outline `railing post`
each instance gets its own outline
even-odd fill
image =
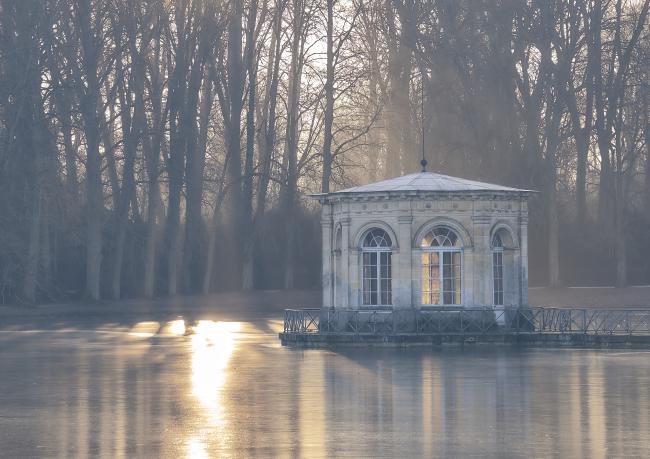
[[[358,336],[359,332],[359,312],[358,310],[354,312],[355,318],[355,332]]]
[[[461,308],[460,312],[459,317],[460,315],[460,330],[462,335],[464,335],[463,317],[463,312],[464,312]]]
[[[521,312],[522,314],[522,310],[521,306],[517,308],[515,316],[516,321],[515,325],[517,332],[518,334],[520,330],[520,323],[519,325],[520,318]]]

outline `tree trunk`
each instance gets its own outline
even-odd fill
[[[220,214],[225,192],[225,176],[228,171],[224,170],[224,174],[220,179],[220,189],[218,190],[213,213],[208,230],[208,242],[206,251],[205,268],[203,272],[202,292],[205,296],[210,293],[212,286],[212,282],[214,270],[215,254],[217,235],[218,220]],[[227,157],[225,161],[229,161]]]
[[[387,109],[388,133],[388,154],[386,168],[387,178],[403,174],[407,157],[406,143],[409,135],[408,130],[410,117],[409,94],[409,82],[411,70],[411,54],[413,48],[409,48],[407,41],[410,35],[410,28],[406,22],[407,13],[405,5],[400,4],[398,11],[400,15],[400,30],[398,34],[393,8],[392,0],[385,0],[385,9],[388,31],[389,77],[390,84],[389,97]]]
[[[30,192],[31,196],[31,205],[29,223],[29,235],[25,267],[23,286],[23,298],[30,303],[34,303],[36,299],[36,288],[37,284],[40,247],[41,205],[41,194],[38,175],[39,171],[35,171],[35,185]],[[39,156],[40,152],[37,151],[34,153]]]
[[[132,79],[133,85],[128,87],[120,78],[117,82],[117,93],[119,98],[122,135],[124,142],[123,152],[124,156],[124,163],[122,171],[122,187],[113,191],[118,201],[115,211],[115,237],[113,249],[113,263],[111,277],[111,292],[113,300],[119,300],[121,296],[121,287],[123,259],[129,212],[136,190],[134,171],[137,149],[145,123],[144,103],[142,95],[144,91],[142,56],[136,45],[135,28],[130,22],[131,18],[127,15],[127,23],[130,34],[128,42],[133,61]],[[132,92],[135,97],[135,103],[133,116],[131,116],[131,106]],[[121,74],[121,63],[117,61],[117,72]],[[121,38],[116,33],[116,42]]]
[[[613,191],[610,187],[610,165],[609,144],[611,140],[611,136],[606,129],[606,112],[602,70],[602,50],[601,27],[603,18],[602,13],[602,0],[595,0],[592,15],[592,24],[594,28],[593,37],[594,100],[595,104],[595,128],[601,163],[598,204],[598,220],[601,227],[606,231],[612,228],[609,219],[610,214],[611,216],[609,202]]]
[[[53,286],[52,282],[53,278],[53,268],[52,248],[49,215],[45,212],[41,211],[40,242],[40,254],[39,261],[42,272],[40,284],[41,284],[44,291],[50,292]]]
[[[147,298],[153,297],[155,289],[156,257],[156,251],[159,234],[157,218],[161,204],[159,184],[159,169],[161,146],[164,135],[164,127],[162,119],[162,85],[159,68],[161,48],[161,27],[158,22],[156,26],[154,52],[151,74],[151,82],[152,88],[150,96],[152,108],[152,137],[143,136],[143,146],[146,162],[148,203],[147,212],[147,230],[144,267],[143,295]]]
[[[78,197],[77,157],[77,153],[72,140],[72,115],[73,93],[69,88],[70,82],[68,78],[64,77],[59,60],[60,56],[57,55],[54,48],[55,39],[50,28],[48,28],[46,34],[48,42],[45,44],[48,48],[48,69],[51,74],[52,84],[55,86],[52,92],[52,96],[58,122],[58,127],[61,132],[63,141],[65,165],[65,188],[68,194],[68,198],[74,202]],[[69,33],[68,27],[65,27],[65,33]]]
[[[555,179],[550,184],[548,200],[549,200],[548,220],[549,234],[548,232],[549,244],[549,283],[551,287],[556,288],[561,286],[559,255],[559,227],[557,203],[557,193]]]
[[[100,285],[102,254],[102,226],[103,198],[101,178],[101,160],[99,152],[99,144],[96,129],[90,126],[97,119],[93,117],[86,122],[86,136],[88,145],[86,166],[87,174],[86,180],[87,184],[87,196],[86,209],[87,219],[86,242],[86,293],[91,300],[100,300]]]
[[[157,215],[160,204],[158,180],[158,169],[159,155],[150,151],[147,166],[147,190],[148,194],[147,221],[147,230],[144,265],[143,294],[145,298],[152,298],[154,294],[155,286],[156,256],[156,249],[158,237],[158,232]]]
[[[193,142],[190,149],[188,147],[187,180],[186,218],[185,255],[185,279],[186,291],[191,292],[199,291],[200,285],[198,281],[201,268],[202,245],[204,240],[204,226],[202,213],[203,181],[209,117],[212,107],[212,89],[210,81],[206,79],[203,84],[202,95],[200,105],[198,142]],[[196,136],[196,131],[191,135]]]
[[[226,225],[228,226],[227,238],[229,250],[228,255],[232,271],[238,277],[232,280],[237,286],[241,286],[242,260],[242,238],[241,233],[243,226],[242,221],[243,211],[241,141],[241,118],[243,106],[242,100],[244,76],[242,58],[242,34],[243,6],[241,1],[233,0],[233,9],[228,28],[228,77],[229,99],[227,136],[228,160],[227,167],[229,188],[228,199],[226,203],[226,218],[230,218]]]
[[[557,130],[559,123],[554,120],[549,122],[553,125],[549,127],[547,139],[548,188],[548,243],[549,265],[549,281],[550,287],[556,288],[561,286],[560,267],[560,263],[559,256],[560,252],[559,243],[559,223],[557,199],[557,169],[556,160],[557,138]],[[557,118],[560,115],[558,110],[553,116]]]
[[[181,194],[183,183],[184,156],[182,150],[182,140],[178,138],[181,136],[179,131],[177,114],[170,116],[171,132],[170,136],[173,140],[170,150],[169,173],[169,189],[167,223],[167,240],[168,248],[167,273],[168,295],[175,296],[178,292],[179,266],[182,266],[181,256],[182,258],[182,234],[180,221],[181,201]]]
[[[104,154],[106,161],[106,169],[109,181],[111,191],[110,195],[113,213],[116,213],[119,206],[120,182],[117,165],[116,156],[116,141],[114,133],[115,125],[114,107],[118,104],[114,95],[113,98],[108,104],[108,113],[105,117],[102,113],[100,116],[100,139],[103,144],[104,150]],[[105,85],[105,92],[110,95],[111,89],[107,81]]]
[[[574,89],[570,87],[566,97],[567,105],[571,119],[572,131],[576,146],[576,219],[577,227],[581,230],[585,229],[586,215],[586,179],[587,163],[590,139],[592,128],[592,114],[593,110],[592,106],[593,94],[592,84],[587,80],[587,95],[586,112],[584,126],[582,126],[575,96]]]
[[[276,8],[274,30],[271,41],[272,57],[269,61],[267,72],[267,80],[271,82],[267,87],[264,106],[265,114],[262,127],[260,147],[261,155],[259,170],[260,177],[258,181],[256,207],[254,220],[256,228],[260,226],[265,211],[267,194],[270,176],[271,163],[276,144],[276,115],[280,69],[281,52],[282,14],[284,2],[280,1]]]
[[[570,95],[569,99],[572,103],[569,107],[574,126],[574,136],[576,140],[577,157],[576,162],[576,201],[577,225],[580,231],[586,230],[587,212],[587,191],[586,187],[587,175],[587,164],[591,138],[593,128],[594,102],[594,75],[596,71],[600,71],[600,69],[594,69],[595,61],[594,53],[600,53],[600,49],[594,49],[594,38],[589,25],[590,23],[585,12],[584,22],[587,38],[587,65],[585,79],[586,91],[585,114],[585,119],[584,126],[580,127],[579,117],[576,106],[575,95],[575,91]]]
[[[284,216],[286,220],[286,234],[284,288],[289,290],[295,286],[295,260],[296,226],[295,217],[297,202],[296,196],[297,190],[297,153],[299,106],[302,73],[304,44],[302,39],[304,15],[302,0],[293,0],[293,16],[294,14],[291,51],[292,55],[289,73],[285,154],[283,159],[286,170],[286,181],[283,191],[282,199]]]
[[[201,210],[203,193],[203,177],[205,162],[205,149],[209,117],[212,106],[212,85],[208,78],[203,78],[204,63],[208,58],[209,51],[206,34],[208,29],[203,25],[199,40],[199,50],[191,70],[188,92],[185,103],[183,130],[186,147],[186,188],[184,260],[183,275],[185,291],[190,294],[200,290],[199,278],[201,265],[200,261],[203,236],[203,219]],[[196,124],[197,112],[200,107],[200,124],[198,132]],[[199,102],[199,93],[202,94]]]
[[[216,240],[217,212],[216,212],[212,219],[212,224],[209,230],[208,242],[206,250],[206,259],[202,287],[202,292],[204,296],[210,293],[214,268],[214,263],[216,244]]]
[[[129,211],[131,199],[130,194],[133,193],[134,181],[133,177],[134,157],[134,153],[129,159],[128,155],[125,159],[123,185],[120,195],[120,202],[117,210],[115,232],[115,238],[113,246],[113,263],[111,277],[111,295],[114,300],[119,300],[121,297],[121,285],[123,258]]]
[[[258,176],[255,207],[252,217],[250,230],[248,231],[243,254],[242,285],[243,289],[251,289],[256,286],[255,269],[255,256],[259,235],[259,230],[263,224],[271,172],[271,165],[276,144],[276,112],[278,95],[279,69],[281,53],[282,14],[285,2],[277,1],[273,24],[273,30],[269,49],[271,50],[270,57],[267,63],[266,76],[267,83],[263,102],[257,105],[259,112],[259,120],[258,149],[259,153],[258,166]],[[247,134],[251,133],[250,128],[255,128],[247,118]],[[249,100],[249,117],[251,112],[250,99]],[[252,142],[250,136],[246,142]],[[252,181],[250,184],[252,193]]]
[[[144,118],[143,107],[138,103],[136,106],[134,120],[132,124],[128,116],[122,116],[123,127],[131,126],[125,134],[124,159],[122,186],[119,193],[118,207],[116,211],[115,240],[113,250],[113,265],[111,285],[112,299],[119,300],[121,296],[121,284],[124,246],[126,235],[130,205],[132,197],[135,192],[134,169],[136,155],[136,151],[139,140],[141,128],[140,125]],[[127,113],[128,109],[124,104],[121,112]],[[123,104],[125,99],[122,100]]]
[[[327,31],[326,38],[327,42],[326,47],[327,58],[326,67],[325,96],[325,105],[324,124],[323,143],[322,160],[323,162],[322,169],[321,193],[329,193],[330,180],[332,168],[332,154],[331,150],[332,144],[332,132],[334,105],[334,55],[333,32],[333,6],[334,0],[327,0]]]
[[[13,114],[15,126],[14,135],[9,135],[4,139],[12,146],[11,150],[20,158],[20,168],[24,173],[18,183],[24,182],[15,199],[27,208],[19,213],[26,216],[26,228],[21,225],[17,227],[26,229],[27,234],[26,249],[23,267],[22,292],[23,299],[30,303],[34,303],[36,299],[36,290],[39,278],[39,265],[41,250],[41,212],[43,192],[42,188],[45,158],[50,156],[55,148],[50,149],[47,140],[49,132],[44,117],[44,110],[41,92],[42,88],[41,69],[38,64],[39,48],[38,40],[32,29],[41,27],[38,21],[44,12],[38,4],[16,5],[15,15],[16,31],[3,29],[6,40],[12,40],[18,55],[12,65],[16,65],[21,79],[12,101],[18,104],[18,110]],[[34,12],[33,8],[38,8],[38,12]]]
[[[369,44],[369,93],[366,120],[367,125],[370,125],[380,106],[379,92],[380,80],[379,59],[377,47],[377,40],[376,31],[372,24],[366,22],[365,27]],[[380,161],[379,152],[381,151],[377,128],[372,128],[368,131],[367,138],[369,159],[368,163],[368,178],[371,184],[379,178],[379,167]]]
[[[615,216],[614,234],[616,234],[615,241],[616,278],[616,287],[621,288],[627,286],[627,263],[626,248],[625,225],[625,205],[626,199],[624,191],[623,176],[623,172],[618,172],[616,177]]]
[[[93,22],[90,15],[88,2],[78,0],[76,3],[78,15],[78,23],[83,54],[82,65],[87,87],[85,90],[81,80],[77,84],[81,91],[81,110],[86,142],[86,295],[93,300],[98,300],[100,296],[100,287],[102,256],[102,215],[104,208],[101,174],[101,158],[99,149],[100,137],[98,128],[99,124],[98,98],[100,97],[100,88],[98,78],[98,59],[99,51],[95,46],[95,39],[94,34],[100,32],[91,30],[90,26]]]
[[[646,119],[645,132],[645,143],[646,147],[645,170],[645,214],[647,222],[650,224],[650,118]],[[650,117],[648,113],[647,117]]]
[[[252,2],[247,22],[246,41],[246,63],[249,86],[248,91],[248,102],[246,118],[246,150],[244,170],[243,190],[242,229],[243,233],[242,276],[242,290],[251,291],[255,287],[254,272],[255,233],[253,215],[253,181],[255,134],[255,115],[257,71],[255,45],[255,29],[257,21],[257,2]]]
[[[187,56],[185,51],[188,34],[185,23],[187,19],[184,13],[177,13],[176,24],[178,31],[178,43],[176,47],[176,59],[174,63],[170,62],[169,65],[175,65],[169,84],[169,129],[170,145],[168,166],[169,184],[166,231],[167,252],[167,286],[169,295],[174,296],[178,293],[179,267],[182,267],[182,234],[180,218],[181,206],[181,195],[183,186],[185,157],[182,125],[183,121],[182,108],[186,95]]]

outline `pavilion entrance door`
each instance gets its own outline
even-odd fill
[[[392,257],[391,251],[363,251],[363,296],[362,300],[364,305],[392,305]]]

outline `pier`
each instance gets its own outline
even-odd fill
[[[650,309],[606,309],[538,307],[520,308],[479,308],[446,307],[442,308],[364,309],[286,309],[284,313],[284,329],[279,335],[283,345],[311,347],[364,344],[390,345],[499,343],[535,346],[620,347],[641,347],[650,348]]]

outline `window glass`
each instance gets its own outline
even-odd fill
[[[362,244],[362,273],[363,277],[362,282],[362,300],[364,305],[388,305],[392,304],[392,255],[391,251],[392,243],[391,239],[385,231],[378,228],[371,230],[364,236]]]
[[[493,254],[492,258],[493,262],[493,266],[492,270],[493,276],[493,301],[494,305],[504,305],[504,269],[503,264],[504,258],[503,258],[505,246],[504,241],[504,237],[509,240],[508,234],[501,234],[503,230],[499,230],[494,235],[492,239],[492,250]]]
[[[462,276],[462,256],[460,239],[454,231],[446,227],[436,227],[427,233],[421,242],[420,247],[425,250],[421,255],[422,270],[421,279],[422,290],[421,299],[422,304],[447,304],[452,305],[461,304]]]
[[[437,227],[428,232],[423,238],[420,245],[424,248],[431,247],[461,247],[460,240],[455,232],[449,228],[440,226],[442,227]]]
[[[504,300],[503,297],[503,251],[494,251],[493,254],[493,280],[494,284],[493,289],[494,296],[493,300],[495,305],[503,305]]]

